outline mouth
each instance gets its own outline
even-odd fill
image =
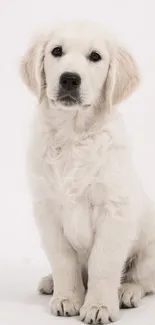
[[[73,106],[80,105],[85,109],[89,108],[92,105],[88,103],[82,103],[82,101],[78,96],[78,98],[73,96],[69,94],[67,94],[62,96],[57,96],[57,98],[56,99],[52,99],[51,97],[50,101],[53,102],[51,103],[55,105],[60,103],[62,105],[67,108],[68,106],[68,108]]]
[[[60,96],[58,99],[59,103],[60,102],[66,106],[70,106],[75,105],[80,103],[80,100],[70,95],[66,95],[64,96]]]

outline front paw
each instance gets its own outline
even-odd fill
[[[88,324],[108,324],[108,323],[117,321],[119,318],[119,309],[117,305],[113,307],[114,306],[107,306],[103,304],[94,303],[88,304],[90,303],[85,303],[80,310],[80,319],[84,322]]]
[[[75,298],[60,297],[56,297],[52,296],[54,297],[50,300],[50,308],[52,313],[56,316],[65,316],[67,317],[72,316],[79,315],[79,311],[83,303],[83,299],[79,299],[74,297]]]

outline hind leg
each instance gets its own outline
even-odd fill
[[[38,291],[42,294],[52,295],[54,291],[54,284],[52,274],[50,274],[42,278],[38,286]]]
[[[151,247],[148,247],[147,251],[142,251],[144,252],[140,253],[136,260],[134,264],[128,271],[125,276],[122,284],[119,291],[120,306],[123,308],[129,308],[136,307],[138,306],[141,299],[147,294],[151,293],[155,293],[155,245],[151,245]]]
[[[139,284],[131,282],[132,283],[123,283],[120,288],[119,293],[120,307],[123,308],[133,308],[138,307],[140,301],[145,294],[144,293],[143,286]]]

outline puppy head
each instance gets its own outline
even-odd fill
[[[23,80],[30,89],[36,94],[40,102],[45,95],[51,107],[56,106],[66,109],[79,107],[84,108],[88,108],[96,104],[99,99],[103,101],[105,106],[109,110],[114,105],[120,102],[133,92],[138,85],[139,78],[137,68],[133,59],[129,53],[119,45],[99,27],[93,24],[79,23],[67,23],[53,30],[49,35],[40,37],[36,41],[30,48],[22,60],[21,67],[21,75]]]

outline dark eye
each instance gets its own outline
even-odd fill
[[[55,47],[52,51],[53,52],[51,52],[54,57],[61,57],[63,55],[63,51],[61,46],[59,46]]]
[[[88,58],[89,58],[90,61],[97,62],[101,60],[102,59],[100,55],[100,54],[95,51],[92,51]]]

